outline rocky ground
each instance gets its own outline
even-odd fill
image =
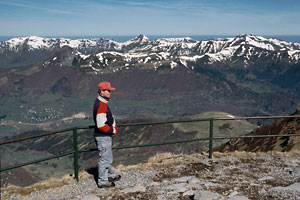
[[[59,180],[51,180],[31,186],[22,188],[11,186],[1,189],[1,199],[19,200],[64,199],[92,200],[97,199],[163,199],[196,199],[200,200],[217,199],[243,200],[250,199],[283,199],[300,200],[300,151],[294,151],[287,153],[274,152],[262,153],[237,152],[227,153],[215,153],[212,159],[208,158],[207,154],[178,155],[166,154],[161,154],[149,159],[147,163],[140,164],[132,166],[124,166],[120,165],[116,168],[122,176],[121,180],[116,183],[116,188],[106,189],[98,189],[91,171],[80,173],[80,179],[78,183],[74,182],[71,177],[65,177]]]

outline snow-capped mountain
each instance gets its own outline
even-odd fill
[[[253,114],[280,114],[299,105],[300,93],[300,44],[287,42],[276,39],[252,35],[241,35],[230,38],[198,41],[188,37],[180,38],[163,38],[151,40],[142,34],[126,42],[119,42],[109,39],[84,39],[72,40],[68,39],[44,38],[34,36],[22,38],[16,38],[0,43],[0,92],[6,104],[16,101],[11,99],[19,97],[19,107],[23,105],[24,99],[31,99],[35,96],[47,97],[48,94],[56,103],[65,98],[73,98],[80,101],[95,94],[95,86],[102,80],[110,80],[119,90],[114,94],[121,102],[138,101],[151,100],[148,108],[156,107],[162,99],[171,108],[168,112],[163,109],[157,109],[161,113],[175,115],[211,110],[220,110],[232,113]],[[131,110],[133,115],[139,112],[144,114],[145,110],[129,109],[125,104],[122,112],[125,116]],[[45,101],[41,98],[41,102],[36,100],[36,106]],[[183,102],[187,102],[187,106],[178,106]],[[79,103],[79,108],[86,103]],[[70,106],[69,101],[63,105]]]
[[[236,63],[244,63],[240,66],[246,67],[250,64],[260,59],[267,57],[272,57],[272,59],[286,59],[291,63],[298,63],[300,58],[300,44],[282,41],[274,38],[265,38],[260,36],[250,35],[240,35],[233,38],[218,39],[203,41],[197,41],[190,38],[162,38],[153,41],[143,35],[139,36],[123,43],[108,39],[99,38],[97,39],[79,39],[75,40],[60,38],[55,39],[51,38],[43,38],[35,36],[16,38],[0,43],[0,51],[1,67],[6,67],[39,63],[49,58],[54,52],[60,50],[63,46],[68,46],[78,51],[75,60],[82,62],[84,66],[88,65],[97,70],[97,66],[92,66],[91,58],[98,61],[98,66],[100,71],[101,66],[112,64],[114,60],[123,60],[117,65],[128,66],[137,63],[146,63],[162,61],[176,62],[177,64],[196,63],[210,64],[217,63],[223,63],[229,65]]]

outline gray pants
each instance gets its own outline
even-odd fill
[[[116,175],[115,171],[112,166],[113,159],[112,150],[112,137],[110,136],[97,136],[99,137],[94,137],[98,148],[99,154],[98,171],[98,185],[101,185],[109,183],[108,182],[108,177],[114,178]]]

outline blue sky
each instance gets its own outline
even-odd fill
[[[136,35],[140,34],[151,35],[235,35],[247,33],[261,35],[300,35],[300,0],[188,0],[184,1],[174,0],[132,0],[128,1],[124,0],[53,0],[49,1],[31,0],[0,0],[0,36],[26,36],[30,35],[47,36],[94,36],[117,35]]]

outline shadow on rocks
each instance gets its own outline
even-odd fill
[[[98,177],[98,167],[93,167],[89,168],[86,170],[88,174],[89,174],[93,175],[95,182],[97,185]]]

